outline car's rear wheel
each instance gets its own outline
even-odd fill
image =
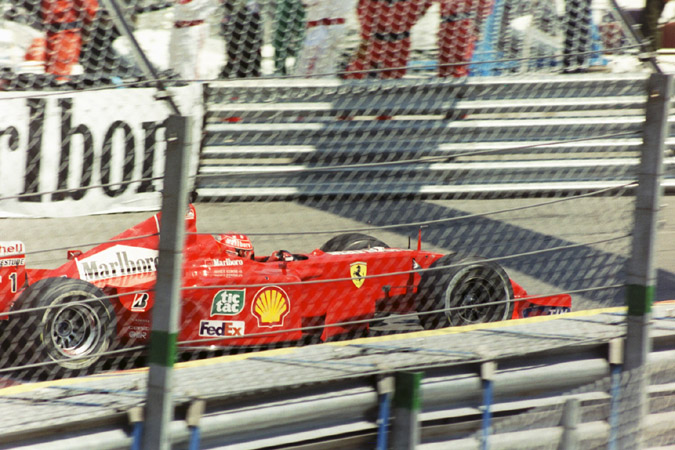
[[[336,236],[327,241],[320,249],[325,252],[361,250],[376,247],[390,248],[387,244],[377,238],[361,233],[344,233]]]
[[[103,353],[110,348],[116,333],[116,320],[113,307],[100,289],[82,280],[63,278],[47,278],[28,286],[14,306],[13,311],[31,309],[12,318],[9,325],[13,329],[14,343],[18,348],[11,349],[18,357],[16,362],[20,365],[40,363],[48,363],[41,372],[59,376],[86,373],[101,359]]]
[[[427,271],[423,273],[418,290],[417,308],[421,325],[426,329],[432,329],[505,320],[510,318],[513,312],[513,289],[509,278],[503,268],[495,262],[475,257],[460,258],[455,255],[446,255],[433,263]]]

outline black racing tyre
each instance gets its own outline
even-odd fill
[[[346,233],[335,236],[325,243],[319,249],[325,252],[358,250],[376,247],[390,248],[387,244],[376,238],[362,233]]]
[[[418,290],[417,308],[421,325],[426,329],[433,329],[464,325],[499,321],[511,318],[513,311],[513,288],[509,278],[505,271],[499,264],[476,257],[468,257],[462,258],[456,255],[446,255],[434,262],[429,269],[453,265],[452,267],[430,270],[423,273]]]
[[[46,278],[28,286],[13,307],[13,311],[37,308],[36,310],[18,314],[12,320],[15,329],[14,342],[18,347],[13,350],[17,357],[17,365],[40,363],[49,363],[42,372],[47,373],[51,376],[74,376],[89,372],[104,352],[111,347],[116,335],[116,318],[113,306],[100,289],[89,283],[82,280],[65,278]],[[24,351],[23,355],[17,353],[17,348]]]

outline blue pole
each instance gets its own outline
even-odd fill
[[[622,365],[618,364],[612,364],[611,367],[610,408],[609,421],[610,429],[610,433],[608,445],[608,450],[617,450],[618,426],[619,412],[621,375],[622,371]]]
[[[190,428],[189,426],[190,432],[189,450],[199,450],[200,446],[200,428],[196,426],[191,426]]]
[[[143,422],[137,422],[133,425],[132,432],[132,441],[131,450],[141,450],[142,448],[143,426]]]
[[[142,450],[144,410],[143,407],[137,407],[139,406],[131,408],[127,413],[131,427],[131,433],[132,441],[130,449],[133,450]]]
[[[392,394],[388,392],[380,395],[379,411],[378,418],[378,424],[377,443],[376,450],[387,450],[388,446],[387,437],[390,414],[391,398]]]
[[[482,423],[481,446],[481,450],[487,450],[489,447],[488,442],[490,433],[491,421],[491,408],[493,401],[493,381],[496,370],[496,362],[488,361],[481,364],[480,371],[481,381],[483,393],[483,406]]]
[[[492,380],[482,380],[483,394],[483,403],[482,426],[482,432],[481,449],[486,450],[489,448],[488,441],[490,433],[491,419],[491,407],[493,399],[493,384]]]
[[[186,419],[188,429],[190,433],[189,444],[188,450],[199,450],[200,446],[200,439],[201,433],[199,423],[205,409],[205,401],[200,399],[196,399],[191,402],[187,410]]]

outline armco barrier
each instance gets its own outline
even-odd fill
[[[612,367],[622,361],[612,358],[611,346],[619,345],[625,329],[623,308],[572,314],[556,317],[409,334],[219,358],[176,365],[175,416],[169,428],[174,448],[185,448],[198,427],[202,449],[226,445],[243,449],[306,443],[311,448],[321,448],[323,440],[343,442],[351,448],[374,448],[377,426],[378,380],[406,369],[405,353],[416,359],[415,371],[423,371],[420,396],[421,448],[439,448],[450,443],[458,448],[480,448],[482,432],[479,417],[486,407],[479,366],[488,359],[495,362],[489,440],[491,448],[536,442],[545,446],[558,446],[565,432],[562,422],[567,400],[577,399],[582,415],[575,427],[579,438],[591,437],[602,445],[621,444],[624,434],[612,434],[613,406],[619,411],[632,405],[619,401],[630,381],[629,371],[615,379]],[[106,442],[106,448],[127,448],[134,443],[134,410],[145,405],[146,371],[135,371],[6,388],[0,392],[0,410],[12,409],[0,426],[1,448],[90,449],[93,442]],[[666,422],[675,412],[673,305],[661,305],[655,309],[654,347],[649,359],[651,408],[646,423],[649,445],[675,443],[675,431]],[[493,340],[496,335],[514,345],[497,351],[465,344],[479,342],[481,335]],[[188,409],[197,402],[203,402],[203,414],[189,418]],[[472,347],[477,351],[473,355],[464,350]],[[517,346],[531,348],[525,353]]]

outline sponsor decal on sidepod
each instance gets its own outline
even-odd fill
[[[290,311],[290,300],[285,291],[278,287],[274,286],[262,288],[253,299],[252,309],[252,313],[258,320],[258,327],[275,327],[282,326],[284,318]]]
[[[201,320],[199,328],[199,337],[216,337],[239,336],[243,336],[245,331],[245,322],[241,321],[227,321]]]
[[[222,290],[217,293],[216,294],[213,299],[211,309],[210,316],[222,315],[231,316],[241,313],[244,308],[245,300],[245,289],[231,289],[229,290]]]

